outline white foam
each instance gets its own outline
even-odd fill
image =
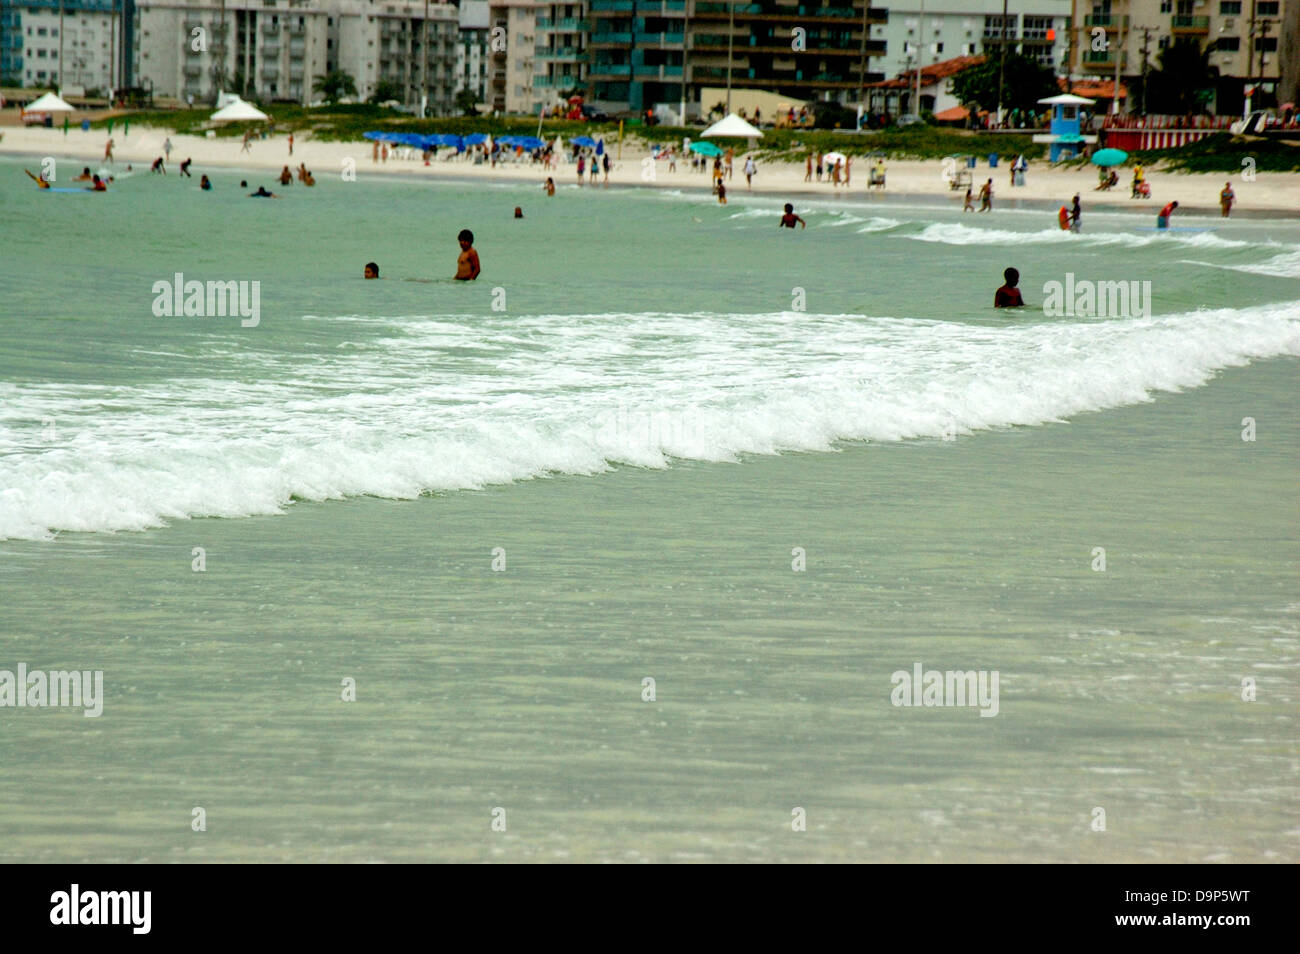
[[[1180,232],[1174,231],[1126,232],[1088,231],[1086,215],[1083,232],[1075,233],[1057,228],[1029,231],[1010,230],[947,222],[933,223],[914,234],[905,234],[906,238],[921,241],[954,245],[1009,245],[1077,242],[1086,245],[1107,246],[1141,247],[1159,243],[1168,243],[1197,248],[1216,248],[1277,247],[1275,242],[1255,242],[1223,238],[1208,232]]]
[[[322,500],[358,494],[402,498],[558,474],[595,474],[620,463],[663,468],[675,457],[722,462],[747,454],[829,450],[839,441],[892,441],[1058,421],[1076,414],[1150,400],[1154,393],[1199,386],[1220,369],[1275,355],[1300,355],[1300,310],[1289,303],[1106,322],[1049,322],[997,327],[896,318],[786,312],[752,315],[634,313],[630,314],[311,319],[388,328],[341,348],[333,340],[311,355],[245,352],[245,380],[181,379],[142,386],[0,384],[0,538],[40,539],[52,531],[137,530],[193,516],[234,516],[279,513],[295,499]],[[57,423],[54,436],[41,431],[46,417]]]

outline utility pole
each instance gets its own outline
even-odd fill
[[[731,115],[731,110],[732,67],[733,61],[734,27],[734,0],[728,3],[729,14],[728,53],[726,99],[726,115]],[[633,26],[635,27],[635,20]]]
[[[999,126],[1001,125],[1006,53],[1008,10],[1008,0],[1003,0],[1003,9],[1001,25],[1002,29],[998,89],[996,117]]]
[[[921,82],[923,62],[924,22],[924,0],[920,0],[920,9],[918,25],[918,38],[916,64],[916,89],[913,115],[919,118],[920,112]]]
[[[420,100],[421,108],[420,116],[425,119],[427,107],[428,83],[428,62],[429,52],[427,44],[428,24],[428,12],[429,0],[424,1],[424,19],[422,20],[421,41],[422,67],[421,78],[421,96]]]
[[[1139,112],[1141,116],[1146,116],[1147,94],[1147,89],[1149,73],[1149,57],[1151,28],[1142,26],[1143,38],[1143,44],[1141,48],[1142,58],[1142,67],[1141,98]]]
[[[1125,42],[1124,32],[1125,22],[1125,17],[1118,17],[1117,30],[1117,49],[1115,53],[1115,72],[1112,105],[1112,115],[1118,116],[1119,110],[1121,71],[1121,65],[1123,61]]]

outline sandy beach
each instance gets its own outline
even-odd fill
[[[358,178],[375,175],[541,182],[551,174],[560,186],[576,181],[576,167],[564,161],[551,171],[530,163],[475,164],[469,160],[436,158],[426,166],[419,157],[374,162],[370,142],[320,142],[298,133],[291,157],[285,133],[254,141],[246,152],[239,139],[172,134],[171,175],[185,158],[193,158],[193,175],[217,168],[277,172],[286,164],[305,163],[319,182],[354,170]],[[1153,198],[1133,201],[1128,194],[1129,170],[1121,169],[1121,183],[1108,193],[1095,192],[1096,176],[1094,169],[1053,168],[1046,161],[1030,161],[1024,187],[1011,188],[1006,161],[991,169],[983,159],[972,173],[975,193],[986,179],[993,179],[995,211],[1003,201],[1054,209],[1078,192],[1085,208],[1130,211],[1151,216],[1166,202],[1176,199],[1184,211],[1218,213],[1218,193],[1228,176],[1221,174],[1192,174],[1147,170]],[[836,188],[828,181],[808,183],[802,164],[760,162],[751,190],[746,187],[742,170],[745,153],[737,154],[727,192],[796,196],[839,196],[857,201],[881,194],[867,188],[867,161],[854,162],[849,186]],[[3,125],[0,154],[76,159],[99,169],[106,140],[103,130],[81,131]],[[667,162],[646,163],[650,150],[640,141],[630,140],[609,147],[615,161],[608,180],[611,185],[708,190],[708,175],[679,162],[677,172],[669,172]],[[1300,177],[1294,174],[1258,172],[1252,180],[1231,176],[1237,199],[1232,215],[1300,216]],[[965,193],[950,189],[942,160],[901,160],[887,162],[887,195],[946,197],[959,206]],[[162,152],[167,130],[135,126],[126,137],[115,129],[115,169],[131,164],[143,172]]]

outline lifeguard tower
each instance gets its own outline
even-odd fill
[[[1079,107],[1093,105],[1097,101],[1068,93],[1038,100],[1040,104],[1052,105],[1052,113],[1048,135],[1038,134],[1033,136],[1033,142],[1050,144],[1049,159],[1054,163],[1063,157],[1072,158],[1080,154],[1083,145],[1097,142],[1097,136],[1082,134]]]

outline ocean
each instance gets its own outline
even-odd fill
[[[213,191],[138,170],[102,195],[43,194],[4,160],[0,337],[0,669],[103,671],[102,716],[70,708],[0,706],[0,859],[8,861],[1295,861],[1300,858],[1297,513],[1300,221],[1187,217],[1160,235],[1146,216],[1084,210],[1082,234],[1060,232],[1053,212],[1012,207],[981,215],[922,200],[794,199],[807,230],[777,229],[781,201],[731,190],[727,207],[694,192],[460,183],[319,179],[317,188],[281,187],[263,173],[215,172]],[[997,706],[898,704],[897,674],[925,670],[997,673]],[[205,283],[192,310],[211,311],[208,281],[239,285],[243,314],[183,315],[189,282]],[[476,283],[451,282],[461,229],[472,229],[484,272]],[[1019,268],[1026,310],[990,307],[1006,266]],[[1073,291],[1069,309],[1044,309],[1054,282]],[[241,176],[285,198],[248,200]]]

